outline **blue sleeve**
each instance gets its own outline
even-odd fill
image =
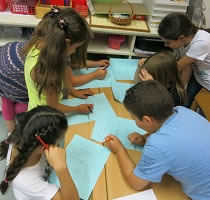
[[[160,182],[162,178],[163,175],[170,169],[169,162],[166,156],[156,148],[151,146],[145,146],[141,159],[134,170],[134,174],[138,177],[148,181],[155,182]]]

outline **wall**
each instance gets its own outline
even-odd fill
[[[206,6],[206,11],[203,13],[205,13],[206,23],[206,27],[209,28],[210,28],[210,0],[204,0],[204,2]]]

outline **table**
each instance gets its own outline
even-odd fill
[[[133,194],[137,192],[128,185],[125,181],[121,173],[117,159],[115,155],[112,152],[93,190],[90,200],[110,200],[131,194]],[[189,200],[189,198],[182,192],[181,185],[168,175],[165,175],[161,183],[152,183],[142,190],[153,188],[153,189],[158,200]],[[77,134],[90,140],[91,135],[95,122],[95,121],[74,125],[70,125],[65,136],[65,146],[67,146],[75,134]],[[118,102],[114,99],[111,88],[98,88],[93,90],[95,94],[101,93],[105,94],[117,116],[125,118],[132,119],[131,118],[128,112],[121,103]],[[127,150],[129,154],[135,163],[137,163],[141,157],[141,153],[133,150]]]

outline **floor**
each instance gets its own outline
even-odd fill
[[[7,129],[2,117],[1,112],[0,113],[0,141],[4,140],[7,136]],[[13,200],[15,199],[13,195],[13,193],[11,187],[10,187],[6,193],[6,194],[2,196],[0,192],[0,200]],[[0,180],[1,182],[4,177],[4,172],[6,164],[5,160],[1,161],[0,162]]]

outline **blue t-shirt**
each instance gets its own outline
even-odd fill
[[[174,113],[170,118],[166,120],[160,129],[149,137],[145,145],[142,157],[134,171],[135,175],[143,179],[153,182],[160,182],[164,174],[168,173],[181,183],[184,192],[193,200],[210,200],[210,123],[204,118],[195,112],[183,107],[179,106],[174,108]]]

